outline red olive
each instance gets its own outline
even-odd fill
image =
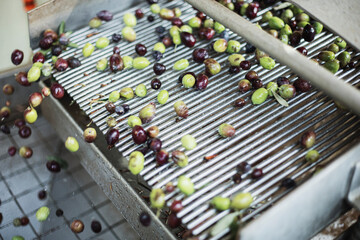
[[[21,50],[17,49],[13,51],[11,55],[11,60],[14,65],[18,65],[22,63],[24,57],[24,53]]]
[[[132,129],[132,137],[133,141],[137,144],[141,144],[145,143],[147,139],[147,135],[146,132],[141,126],[137,125]]]
[[[197,48],[199,49],[195,49],[192,54],[193,58],[194,61],[198,63],[203,63],[209,56],[207,49],[203,48]]]
[[[208,77],[204,74],[199,74],[198,76],[197,74],[196,80],[196,84],[195,82],[196,89],[201,90],[207,89],[205,88],[207,87],[209,80],[208,82]]]
[[[186,32],[181,32],[181,39],[185,46],[189,47],[193,47],[195,45],[196,41],[195,37],[190,33]]]

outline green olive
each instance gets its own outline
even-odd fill
[[[124,13],[123,20],[126,26],[131,27],[132,27],[136,26],[137,22],[137,20],[134,14],[130,13],[126,13],[125,15]]]
[[[271,11],[267,11],[264,15],[263,13],[262,20],[260,20],[264,23],[269,21],[270,18],[274,16],[273,15]]]
[[[52,56],[51,59],[53,64],[55,64],[58,59],[58,57],[56,56]]]
[[[42,75],[46,77],[51,75],[52,67],[49,63],[44,63],[41,69]]]
[[[141,126],[142,123],[140,118],[136,116],[131,116],[129,117],[127,122],[130,127],[132,128],[137,125],[140,126]]]
[[[249,193],[238,193],[232,200],[231,204],[231,208],[236,209],[234,210],[239,210],[248,208],[251,204],[253,202],[253,198],[251,194]]]
[[[270,70],[274,68],[275,66],[275,62],[272,58],[268,57],[264,57],[260,58],[260,65],[264,68]]]
[[[93,52],[95,48],[91,43],[86,43],[83,48],[82,51],[84,57],[89,57]]]
[[[190,88],[194,86],[196,81],[194,76],[191,74],[188,74],[184,75],[182,79],[182,83],[185,88]]]
[[[172,26],[169,31],[170,35],[170,36],[174,37],[175,36],[180,36],[180,31],[179,27],[175,26]]]
[[[109,61],[105,58],[100,59],[97,63],[96,66],[97,71],[103,71],[107,68],[108,62]]]
[[[25,109],[24,113],[24,117],[26,122],[32,124],[30,123],[34,123],[37,120],[38,116],[37,112],[34,108],[30,107],[26,108],[28,109]]]
[[[303,28],[307,25],[311,23],[308,22],[306,21],[302,21],[298,23],[297,26],[301,28]]]
[[[248,8],[249,4],[250,3],[245,3],[241,6],[240,13],[241,16],[245,16],[247,8]]]
[[[145,97],[147,94],[147,90],[145,84],[139,84],[135,89],[135,94],[139,97]]]
[[[175,17],[180,17],[182,13],[180,8],[177,7],[173,9],[174,13],[175,13]]]
[[[240,51],[240,48],[241,46],[239,42],[234,40],[230,40],[228,43],[228,45],[226,51],[229,53],[236,53]]]
[[[268,96],[268,91],[264,88],[260,88],[256,90],[253,94],[251,98],[253,104],[256,105],[263,103],[267,98]]]
[[[302,21],[306,22],[310,22],[310,18],[308,14],[307,16],[307,14],[302,12],[302,13],[297,14],[296,17],[295,16],[297,22],[304,22]]]
[[[151,122],[151,120],[155,117],[156,113],[156,105],[153,103],[149,103],[149,104],[142,108],[139,113],[139,116],[143,124]]]
[[[92,28],[97,28],[101,26],[102,24],[102,22],[100,18],[96,17],[92,18],[89,22],[89,26]]]
[[[270,28],[278,30],[282,29],[285,25],[284,21],[278,17],[271,17],[269,20],[269,24]]]
[[[294,86],[290,84],[284,84],[279,87],[279,93],[281,97],[285,99],[289,99],[295,96],[296,92],[296,90]]]
[[[267,31],[269,34],[276,38],[278,38],[279,33],[278,32],[277,30],[271,29]]]
[[[121,89],[120,94],[121,97],[126,99],[127,100],[132,99],[134,97],[134,93],[132,88],[128,87],[124,87],[126,88]]]
[[[340,61],[340,67],[343,68],[351,61],[351,55],[348,53],[350,52],[344,51],[343,52],[339,54],[337,59]]]
[[[334,43],[332,44],[328,47],[328,51],[330,51],[336,54],[338,51],[339,53],[339,46]]]
[[[164,190],[158,189],[160,188],[156,189],[155,188],[151,190],[150,197],[151,207],[154,208],[160,209],[160,208],[164,207],[165,203],[165,195],[163,191]]]
[[[188,22],[188,25],[193,28],[199,28],[201,27],[201,23],[202,23],[201,19],[197,17],[195,17],[191,18]]]
[[[229,198],[218,196],[217,196],[212,199],[211,203],[214,207],[216,209],[222,211],[226,210],[230,208],[231,202]]]
[[[319,59],[323,61],[327,61],[335,59],[335,56],[334,52],[330,51],[321,51],[318,56]]]
[[[133,28],[132,28],[128,26],[127,26],[122,29],[122,34],[124,38],[125,39],[130,42],[132,42],[136,40],[136,33]]]
[[[77,138],[72,137],[68,137],[65,142],[65,146],[70,152],[74,152],[78,151],[79,147],[79,144],[77,140],[75,139]]]
[[[129,157],[128,168],[130,170],[132,174],[136,175],[140,173],[143,170],[144,166],[144,155],[139,151],[135,151],[131,153]]]
[[[290,26],[287,24],[281,29],[280,34],[281,35],[286,35],[288,36],[292,34],[292,30]]]
[[[272,97],[273,95],[272,91],[273,92],[276,92],[278,89],[278,84],[275,82],[269,82],[266,87],[267,91],[268,91],[268,95]]]
[[[181,26],[180,30],[183,32],[187,32],[192,34],[193,32],[192,28],[188,25],[184,25],[182,26]]]
[[[288,44],[289,39],[288,35],[280,35],[279,39],[281,39],[279,40],[285,44]]]
[[[145,57],[136,57],[135,59],[134,57],[133,63],[133,67],[136,69],[142,69],[146,68],[150,64],[149,60]]]
[[[217,34],[219,34],[225,30],[225,26],[219,23],[220,22],[215,22],[214,25],[214,29]]]
[[[158,102],[161,104],[165,104],[167,101],[169,97],[169,94],[167,90],[161,90],[158,95],[157,98]]]
[[[174,37],[173,35],[172,41],[174,44],[175,45],[180,45],[181,43],[181,39],[180,35],[175,35]]]
[[[214,75],[220,72],[221,71],[221,67],[219,63],[214,59],[210,58],[209,58],[204,61],[205,67],[205,71],[210,74],[213,75]]]
[[[195,192],[194,191],[196,190],[194,189],[194,185],[189,177],[183,175],[178,178],[178,183],[177,185],[181,192],[188,196]]]
[[[108,38],[104,37],[100,37],[96,42],[96,46],[98,49],[102,49],[108,46],[110,42],[110,40]]]
[[[214,26],[214,21],[211,19],[206,19],[203,24],[203,27],[208,28],[213,28]]]
[[[318,160],[320,156],[317,150],[310,150],[306,153],[305,157],[305,160],[311,163],[312,163]]]
[[[262,51],[258,48],[256,48],[255,52],[255,56],[258,62],[259,60],[260,62],[260,58],[264,57],[268,57],[269,55],[263,51]]]
[[[30,68],[27,74],[27,78],[29,83],[37,81],[40,77],[41,75],[41,71],[39,67],[34,66]]]
[[[323,29],[323,24],[322,24],[319,22],[314,22],[313,25],[314,28],[316,33],[317,34],[321,33]]]
[[[189,65],[189,63],[187,59],[182,59],[178,60],[178,61],[174,63],[173,69],[179,71],[179,70],[183,70],[187,68]]]
[[[221,136],[225,138],[232,137],[234,136],[236,131],[234,127],[232,125],[225,123],[224,123],[219,126],[218,132],[220,135]]]
[[[193,150],[197,145],[196,140],[193,136],[189,135],[186,135],[181,138],[181,140],[182,146],[187,150]]]
[[[175,17],[175,13],[174,10],[165,8],[164,8],[160,10],[159,15],[162,19],[169,20],[173,19]]]
[[[303,10],[300,8],[294,5],[291,5],[290,8],[293,12],[293,13],[295,16],[301,13],[303,13]]]
[[[13,236],[11,240],[25,240],[24,237],[17,235],[15,236]]]
[[[229,56],[228,59],[229,62],[231,66],[237,66],[239,67],[241,62],[245,60],[245,58],[240,54],[233,54]]]
[[[106,122],[109,127],[115,127],[117,123],[117,122],[115,118],[110,116],[110,117],[107,118]]]
[[[184,152],[177,150],[176,150],[172,152],[171,155],[172,160],[180,167],[184,167],[188,165],[188,157]]]
[[[129,69],[133,68],[133,58],[129,56],[125,56],[123,57],[122,57],[125,69]]]
[[[162,53],[165,53],[166,49],[165,45],[161,42],[159,42],[155,44],[153,49],[154,51],[158,51]]]
[[[283,11],[281,15],[281,19],[285,21],[285,22],[289,22],[290,19],[293,18],[294,14],[291,9],[287,9]]]
[[[33,63],[32,67],[37,67],[41,69],[43,65],[44,64],[40,62],[37,62]]]
[[[225,52],[227,48],[228,44],[226,40],[221,38],[221,39],[216,40],[214,43],[213,47],[216,53],[217,52]]]
[[[116,102],[118,99],[119,101],[120,95],[119,91],[114,91],[110,93],[109,97],[109,101],[112,102]]]
[[[161,9],[159,5],[155,3],[150,6],[150,11],[155,14],[159,14]]]
[[[339,69],[340,68],[340,64],[339,60],[335,59],[327,61],[324,65],[324,67],[330,71],[335,74]]]
[[[41,222],[45,221],[48,217],[50,213],[50,209],[48,207],[44,206],[42,207],[41,207],[37,210],[36,215],[36,219],[40,222]]]

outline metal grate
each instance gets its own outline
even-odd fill
[[[170,181],[176,183],[177,177],[184,174],[192,178],[197,190],[194,194],[186,198],[177,191],[167,195],[168,205],[175,199],[183,199],[184,208],[178,215],[187,228],[202,239],[206,238],[209,228],[230,211],[217,212],[209,206],[209,202],[215,195],[230,196],[240,191],[249,191],[256,197],[252,209],[245,212],[241,221],[247,222],[287,193],[279,187],[280,181],[288,176],[300,182],[310,176],[316,166],[329,162],[350,147],[359,135],[360,119],[349,112],[338,110],[330,98],[315,89],[310,92],[299,94],[288,102],[290,107],[284,108],[273,99],[269,99],[258,107],[249,103],[240,109],[231,106],[235,99],[242,98],[249,99],[251,92],[242,94],[237,91],[237,82],[245,77],[246,71],[233,75],[228,74],[227,58],[225,54],[210,53],[222,65],[222,72],[210,78],[209,87],[203,92],[183,88],[177,79],[180,73],[172,70],[173,63],[182,58],[189,59],[190,67],[185,70],[199,73],[204,70],[204,66],[193,62],[191,58],[191,50],[180,44],[175,50],[169,47],[160,62],[167,66],[167,71],[159,78],[162,82],[162,89],[169,90],[170,98],[165,105],[156,104],[157,112],[153,121],[144,127],[156,125],[161,129],[159,136],[163,143],[163,148],[170,152],[176,149],[183,150],[179,139],[186,134],[191,134],[197,139],[198,147],[186,152],[189,157],[189,166],[180,169],[172,162],[157,168],[153,154],[146,154],[145,168],[140,174],[151,187],[162,187]],[[70,49],[60,56],[66,58],[74,55],[81,60],[82,66],[76,69],[54,74],[56,79],[94,122],[105,133],[108,129],[105,121],[110,115],[104,108],[104,103],[90,103],[90,99],[105,98],[113,91],[126,87],[135,87],[142,82],[148,87],[148,95],[143,98],[135,98],[126,102],[131,108],[130,112],[124,116],[111,115],[119,121],[120,140],[115,146],[126,156],[139,147],[132,142],[130,129],[127,125],[126,118],[131,115],[137,115],[140,109],[149,102],[157,103],[156,98],[158,91],[150,89],[150,81],[156,77],[152,70],[153,59],[151,55],[152,46],[159,41],[154,28],[158,26],[165,26],[168,30],[171,23],[157,18],[151,24],[144,18],[139,20],[135,30],[137,34],[137,41],[129,43],[122,40],[118,45],[122,56],[129,55],[134,56],[134,44],[141,43],[148,47],[147,57],[152,64],[144,70],[129,70],[114,74],[109,72],[97,72],[95,67],[97,60],[104,57],[109,58],[115,43],[101,50],[95,50],[90,58],[82,58],[81,49],[87,41],[94,44],[100,36],[110,37],[114,33],[119,33],[124,26],[122,19],[123,12],[115,15],[113,20],[95,30],[85,27],[73,33],[71,40],[79,45],[80,49]],[[310,164],[303,161],[305,150],[299,147],[298,140],[300,135],[308,129],[315,129],[317,136],[316,148],[322,156],[316,163]],[[235,174],[235,166],[244,161],[249,162],[253,167],[262,168],[265,176],[255,182],[244,174],[242,183],[236,186],[230,178]],[[251,70],[256,70],[265,85],[280,76],[288,76],[292,82],[297,78],[287,67],[278,64],[270,72],[253,63]],[[331,32],[323,31],[311,43],[303,42],[299,45],[307,48],[309,57],[315,56],[332,42],[335,36]],[[182,18],[184,22],[194,16],[195,10],[189,5],[183,2],[172,1],[160,5],[169,8],[179,7],[182,11]],[[360,72],[358,68],[338,71],[337,75],[353,85],[360,83]],[[223,139],[218,136],[217,131],[218,126],[225,122],[232,124],[236,129],[237,135],[230,139]],[[179,100],[183,100],[189,108],[189,117],[178,121],[172,105]],[[138,8],[142,8],[146,16],[150,15],[148,5],[141,4],[126,11],[133,12]],[[241,38],[230,32],[230,39],[240,40],[242,48],[247,43]],[[195,48],[208,47],[211,42],[197,41]],[[254,62],[254,55],[241,52],[248,61]],[[357,61],[360,55],[351,49],[347,49]],[[205,163],[203,157],[211,155],[218,155],[213,159]],[[253,22],[259,21],[262,14],[272,8],[262,10]],[[227,229],[213,239],[218,239],[228,233]],[[86,39],[86,35],[99,31],[99,33]],[[124,102],[117,101],[118,106]]]

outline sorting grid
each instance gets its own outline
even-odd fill
[[[3,220],[0,226],[0,239],[10,239],[15,235],[20,235],[27,239],[130,239],[139,239],[139,237],[81,165],[79,160],[66,150],[63,143],[45,119],[40,117],[35,124],[31,124],[32,134],[28,139],[19,138],[16,127],[11,128],[11,135],[0,134],[0,143],[1,153],[0,158],[0,211],[3,215]],[[48,171],[45,164],[47,156],[57,156],[67,161],[69,167],[55,174]],[[15,145],[17,149],[25,145],[31,147],[34,155],[28,159],[21,158],[18,153],[12,157],[8,155],[7,148]],[[36,220],[35,213],[42,206],[50,207],[50,214],[47,220],[41,223]],[[73,233],[69,226],[74,219],[79,219],[84,222],[85,228],[83,232],[79,234]],[[13,227],[13,218],[27,216],[30,221],[28,226]],[[97,234],[93,233],[90,226],[93,220],[100,221],[103,230]],[[45,188],[47,192],[47,198],[41,201],[38,197],[38,192]],[[55,213],[58,208],[62,209],[64,213],[63,217],[57,217]]]

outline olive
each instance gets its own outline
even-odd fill
[[[258,89],[252,94],[251,99],[253,104],[255,105],[262,104],[267,99],[268,95],[269,95],[267,90],[264,88],[260,88]]]
[[[217,196],[212,199],[211,203],[214,207],[216,209],[222,211],[229,209],[230,207],[231,202],[229,198],[221,197],[222,196]]]
[[[135,46],[135,50],[138,55],[140,56],[144,56],[147,52],[147,47],[146,49],[145,45],[141,44],[136,44]]]
[[[196,140],[193,136],[189,135],[186,135],[181,138],[181,140],[182,146],[187,150],[193,150],[197,145]]]
[[[68,67],[68,63],[65,59],[59,58],[58,58],[55,64],[55,69],[58,71],[65,71]]]
[[[251,176],[253,179],[258,179],[262,177],[263,176],[263,172],[262,169],[256,168],[252,171]]]
[[[155,20],[154,16],[150,15],[147,17],[147,19],[149,22],[153,22]]]
[[[184,46],[190,47],[190,48],[194,46],[196,42],[196,38],[191,33],[185,32],[181,32],[180,37],[181,35],[181,41],[186,45]]]
[[[22,119],[16,119],[14,123],[15,126],[19,128],[22,126],[26,125],[26,122]]]
[[[225,138],[234,136],[235,135],[235,131],[236,131],[234,127],[229,124],[225,123],[224,123],[220,125],[218,131],[221,136]]]
[[[116,106],[111,102],[109,102],[105,104],[105,107],[108,112],[112,114],[113,113],[115,112],[115,108]]]
[[[161,149],[162,143],[160,139],[158,138],[150,138],[147,143],[148,148],[153,151],[156,152],[160,151]],[[146,133],[145,134],[146,136]]]
[[[24,158],[30,158],[33,154],[33,152],[31,148],[27,146],[22,146],[19,150],[19,155]]]
[[[134,57],[133,63],[133,67],[136,69],[143,69],[147,67],[150,63],[148,59],[145,57],[136,57],[135,59]]]
[[[50,209],[48,207],[44,206],[42,207],[41,207],[37,210],[36,215],[36,219],[40,222],[41,222],[45,221],[48,217],[50,213]]]
[[[132,174],[136,175],[140,173],[143,170],[144,166],[144,160],[145,162],[144,155],[139,151],[135,151],[131,153],[129,157],[128,168],[131,172]]]
[[[40,67],[34,66],[32,66],[29,70],[27,74],[27,79],[29,83],[34,82],[38,80],[39,80],[39,79],[41,75],[41,71]]]
[[[94,233],[100,233],[102,229],[101,223],[98,221],[95,220],[91,222],[91,228]]]
[[[163,104],[165,104],[167,101],[169,97],[169,94],[167,90],[163,90],[159,92],[157,97],[158,103]],[[185,83],[184,86],[187,87],[187,85],[186,85],[187,83]]]
[[[159,132],[159,130],[157,126],[152,126],[147,129],[147,133],[150,138],[154,138],[158,136]]]
[[[118,129],[110,128],[107,132],[105,136],[106,141],[109,146],[113,146],[119,139],[120,133]]]
[[[237,193],[239,194],[235,195],[231,202],[231,208],[238,210],[248,208],[251,204],[253,200],[253,198],[250,193]]]
[[[124,108],[125,113],[127,113],[130,109],[129,105],[125,104],[120,105]]]
[[[308,24],[304,27],[303,31],[302,36],[303,37],[305,41],[311,42],[315,37],[316,32],[315,31],[314,27],[312,25]]]
[[[9,107],[5,106],[0,109],[0,114],[1,118],[8,118],[10,115],[11,111]]]
[[[27,76],[28,75],[24,72],[19,72],[16,76],[15,78],[18,83],[23,86],[29,86],[32,84],[28,81]]]
[[[57,56],[58,56],[62,53],[62,49],[60,45],[53,45],[51,51],[52,55]]]
[[[64,93],[64,88],[58,83],[53,83],[51,86],[51,92],[52,96],[58,99],[61,99],[64,95],[65,91]]]
[[[185,74],[182,78],[182,83],[185,88],[190,88],[194,86],[195,85],[195,81],[196,81],[194,76],[191,74]]]
[[[310,82],[307,81],[301,78],[298,78],[294,83],[294,87],[295,87],[297,91],[303,92],[307,92],[310,91],[312,86],[311,86]]]
[[[173,18],[171,21],[172,25],[178,26],[179,27],[183,26],[183,23],[181,19],[179,18]]]
[[[246,60],[242,61],[241,61],[240,65],[241,69],[245,70],[249,70],[251,67],[251,63],[248,61],[244,61]]]
[[[162,40],[163,44],[167,47],[170,47],[173,43],[170,37],[164,37]]]
[[[110,70],[113,72],[115,72],[123,70],[124,66],[123,60],[122,59],[120,55],[118,54],[114,54],[112,55],[111,56],[109,61],[110,65]]]
[[[279,30],[283,28],[284,28],[285,24],[283,20],[281,18],[274,16],[269,19],[269,25],[271,29]]]
[[[151,218],[149,214],[145,212],[142,212],[139,217],[139,220],[142,225],[146,227],[150,225],[151,221]]]
[[[47,169],[51,172],[56,173],[57,173],[61,171],[61,167],[59,163],[54,160],[50,161],[49,160],[46,164]]]
[[[98,49],[102,49],[108,46],[110,42],[110,40],[106,37],[101,37],[96,41],[95,45]]]
[[[128,26],[127,26],[122,29],[122,35],[127,41],[132,42],[136,40],[136,33],[133,28],[132,28]]]
[[[165,8],[162,8],[159,13],[159,15],[162,19],[169,20],[173,19],[175,16],[175,12],[173,10]]]
[[[74,57],[72,57],[67,60],[68,64],[69,67],[73,69],[78,67],[81,66],[81,63],[79,59]]]
[[[176,61],[173,66],[173,69],[179,71],[179,70],[183,70],[187,68],[189,65],[189,63],[187,59],[181,59],[177,61]]]
[[[71,223],[70,228],[74,233],[79,233],[83,232],[84,228],[84,225],[82,221],[80,220],[75,220]]]
[[[136,116],[130,116],[128,119],[127,124],[128,122],[128,125],[132,128],[137,125],[141,126],[142,123],[140,118]]]
[[[318,160],[320,156],[317,150],[311,150],[307,152],[305,156],[305,160],[311,163],[312,163]]]
[[[41,91],[44,97],[48,97],[51,93],[50,88],[47,87],[43,87]]]
[[[275,62],[272,58],[268,57],[261,57],[260,60],[260,65],[264,68],[270,70],[274,68],[275,66]]]
[[[174,200],[170,206],[170,210],[175,213],[176,213],[180,212],[183,208],[182,202],[179,200]]]
[[[166,70],[166,66],[160,63],[155,63],[153,66],[153,70],[156,75],[162,75]],[[161,84],[160,85],[161,87]]]
[[[239,172],[242,173],[246,173],[250,171],[251,169],[251,165],[247,162],[241,162],[241,163],[236,166],[238,167],[236,167]]]
[[[305,56],[307,56],[308,51],[307,50],[305,47],[300,47],[296,49],[296,50]]]
[[[208,77],[204,74],[199,74],[198,76],[197,74],[196,80],[196,84],[195,82],[196,89],[200,90],[204,90],[207,87],[208,83]]]
[[[170,182],[166,184],[165,187],[165,191],[168,193],[170,193],[174,191],[175,189],[175,187],[172,182]]]
[[[103,10],[97,13],[97,17],[101,19],[101,20],[108,21],[112,20],[113,16],[113,14],[107,10]]]
[[[25,125],[23,126],[21,126],[18,131],[19,136],[22,138],[28,138],[31,134],[32,133],[31,128]]]
[[[29,223],[29,218],[27,217],[23,217],[19,220],[21,221],[21,225],[24,226],[28,225]]]
[[[86,43],[83,48],[82,51],[84,57],[89,57],[93,52],[95,48],[94,45],[93,45],[90,43]]]
[[[44,31],[43,36],[44,37],[48,37],[48,36],[52,37],[53,41],[56,41],[58,39],[58,35],[57,34],[54,30],[50,29],[48,29]]]
[[[346,41],[339,37],[337,37],[334,42],[335,44],[339,46],[339,48],[343,49],[345,48],[347,44]]]
[[[174,108],[176,113],[179,117],[186,118],[188,117],[188,108],[184,102],[180,100],[180,101],[175,102],[174,104]]]
[[[152,53],[152,57],[156,60],[154,61],[159,61],[163,56],[161,52],[157,51],[155,51]]]
[[[151,207],[159,209],[163,207],[165,204],[165,195],[162,189],[157,188],[153,188],[151,191],[150,196]]]
[[[122,37],[121,34],[115,33],[112,35],[112,41],[116,43],[120,41]]]
[[[250,43],[246,43],[245,48],[245,52],[247,53],[251,53],[255,52],[256,49],[257,48]]]
[[[250,81],[254,81],[252,80],[258,79],[258,74],[254,71],[252,70],[248,72],[245,76],[246,79]]]
[[[297,25],[297,21],[295,20],[290,20],[287,22],[290,27],[292,30],[293,31],[296,29]]]
[[[35,53],[32,59],[33,64],[34,63],[37,62],[44,63],[45,61],[45,56],[42,54],[44,53],[38,52],[36,53]]]
[[[299,31],[295,31],[290,35],[289,40],[291,46],[295,47],[300,43],[301,39],[301,37],[302,37],[300,32]]]
[[[242,79],[242,81],[241,79],[238,85],[238,89],[239,87],[240,92],[244,93],[250,90],[252,86],[251,85],[250,81],[246,79]]]
[[[107,118],[106,122],[109,127],[115,127],[117,123],[117,122],[115,118],[110,116],[110,117]]]
[[[256,17],[259,10],[259,9],[258,5],[254,4],[255,3],[250,3],[246,9],[246,16],[251,19],[254,19]]]
[[[142,108],[139,113],[139,116],[143,124],[151,122],[151,120],[155,117],[156,111],[156,107],[155,103],[149,103],[149,104]]]
[[[90,143],[94,142],[97,136],[97,133],[95,129],[89,127],[84,130],[83,136],[85,141],[89,143]]]
[[[155,90],[159,89],[161,86],[161,81],[158,79],[156,78],[152,80],[151,83],[151,88]]]
[[[24,53],[21,50],[17,49],[13,51],[11,55],[11,60],[14,65],[18,65],[22,63],[24,57]]]
[[[237,173],[233,175],[232,180],[233,180],[235,184],[240,184],[242,180],[241,174]]]
[[[296,90],[294,86],[290,84],[284,84],[279,87],[279,92],[280,96],[284,98],[284,99],[288,99],[294,97],[296,93]]]
[[[207,17],[205,13],[199,11],[196,13],[196,17],[197,17],[203,21],[205,21],[205,20]]]
[[[214,37],[215,33],[214,29],[210,28],[201,28],[198,33],[199,38],[201,39],[205,39],[210,40]]]
[[[14,87],[10,84],[5,84],[3,87],[3,93],[6,95],[12,95],[14,92]]]
[[[146,142],[147,138],[146,132],[145,131],[141,126],[137,125],[133,127],[132,134],[133,141],[137,144],[141,144]]]
[[[252,81],[252,86],[254,89],[258,89],[263,87],[263,83],[260,79],[256,79]]]
[[[10,128],[6,125],[1,125],[1,131],[5,134],[10,134]]]
[[[39,47],[44,50],[46,50],[50,48],[53,42],[53,40],[51,36],[47,36],[47,37],[42,38],[39,43]]]
[[[12,146],[8,148],[8,152],[9,156],[14,156],[15,155],[17,150],[16,147]]]
[[[170,228],[175,228],[179,227],[181,223],[181,219],[177,217],[178,216],[174,213],[170,213],[170,214],[167,219],[167,223]]]
[[[308,131],[304,133],[301,138],[300,142],[302,146],[306,148],[310,148],[315,144],[316,136],[315,132],[313,131]]]
[[[220,52],[225,52],[227,48],[228,44],[226,40],[224,39],[219,39],[215,41],[213,45],[213,47],[214,51],[218,52],[222,53]]]
[[[239,66],[230,66],[229,69],[229,73],[232,74],[236,74],[240,72],[241,70]]]
[[[136,18],[140,19],[143,18],[144,14],[142,10],[143,9],[137,9],[136,8],[135,13]]]
[[[162,149],[156,153],[156,161],[159,166],[163,165],[167,163],[168,163],[169,156],[168,152],[163,149]]]
[[[213,58],[209,58],[205,60],[204,59],[205,69],[206,74],[210,75],[214,75],[220,72],[221,68],[220,64],[214,59]]]
[[[56,216],[59,217],[63,216],[63,210],[61,209],[57,209],[56,212]]]
[[[194,49],[193,54],[192,52],[193,59],[195,62],[202,63],[209,57],[208,51],[204,48],[197,48],[199,49]]]
[[[184,175],[183,175],[178,178],[178,183],[177,185],[181,192],[188,196],[195,192],[195,188],[194,190],[194,185],[190,178]]]
[[[295,187],[296,187],[297,184],[296,183],[293,179],[289,178],[286,178],[282,180],[280,186],[281,187],[283,187],[289,189]]]
[[[79,147],[78,140],[77,142],[76,138],[72,137],[68,137],[65,142],[65,146],[70,152],[74,152],[78,151]]]
[[[241,98],[237,99],[234,103],[234,106],[237,107],[241,107],[245,106],[246,102],[245,99]]]
[[[277,80],[277,84],[279,87],[284,84],[290,84],[290,82],[288,78],[284,77],[278,77]]]

